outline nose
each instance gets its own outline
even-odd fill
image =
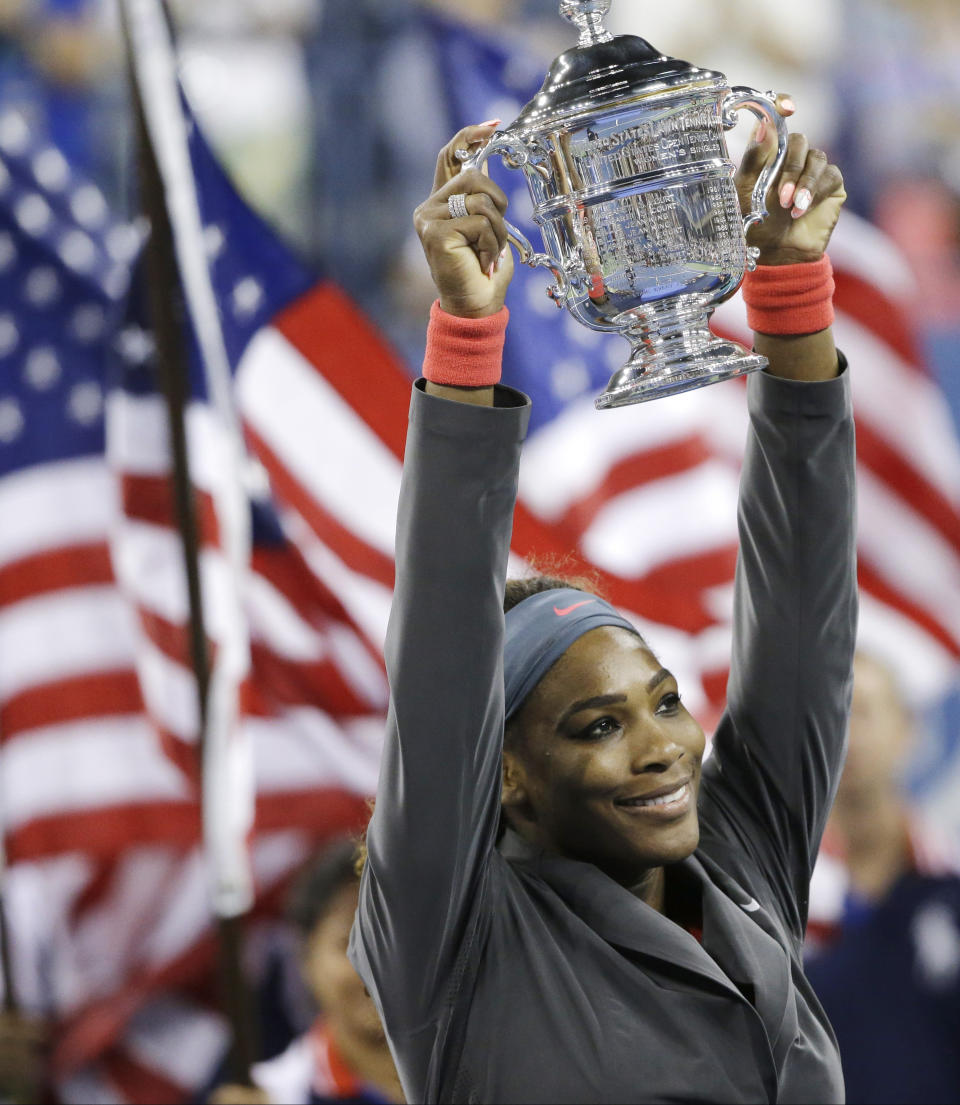
[[[631,745],[631,771],[635,774],[664,774],[683,757],[685,749],[660,726],[653,724],[637,726],[632,736]]]

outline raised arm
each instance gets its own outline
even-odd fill
[[[390,1037],[407,1066],[399,1071],[409,1092],[419,1092],[462,948],[468,948],[482,919],[484,870],[494,848],[499,815],[503,726],[502,607],[521,445],[528,419],[528,400],[517,392],[494,385],[507,317],[502,303],[513,265],[507,260],[490,276],[505,242],[503,193],[481,173],[466,173],[455,182],[470,206],[467,217],[453,218],[447,204],[456,146],[490,135],[489,127],[462,132],[440,156],[434,193],[417,212],[417,224],[439,293],[430,328],[425,373],[434,379],[414,386],[399,509],[396,553],[397,575],[386,646],[391,702],[375,810],[369,829],[359,912],[351,942],[351,957],[381,1008]],[[488,386],[474,386],[479,373]]]
[[[705,770],[702,843],[749,884],[757,872],[770,885],[775,905],[798,939],[805,924],[809,878],[844,756],[856,619],[854,436],[848,384],[826,320],[832,283],[824,253],[845,197],[841,175],[820,151],[810,150],[802,136],[794,135],[778,188],[783,201],[753,240],[761,248],[761,267],[744,290],[756,331],[755,348],[769,358],[769,370],[749,383],[751,429],[741,482],[740,545],[735,594],[734,640],[727,710],[714,738],[715,755]],[[738,181],[744,196],[771,149],[763,140],[750,146]]]

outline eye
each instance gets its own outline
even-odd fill
[[[575,739],[585,741],[598,741],[620,730],[620,722],[612,716],[604,716],[592,722],[582,730],[577,733]]]
[[[679,693],[675,692],[667,692],[660,700],[656,708],[656,713],[662,715],[672,715],[677,713],[681,706],[681,697]]]

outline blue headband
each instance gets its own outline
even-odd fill
[[[565,588],[548,590],[529,597],[507,612],[504,651],[505,717],[508,721],[517,711],[544,675],[577,639],[592,629],[603,626],[615,626],[624,628],[639,636],[638,630],[603,599],[580,590]]]

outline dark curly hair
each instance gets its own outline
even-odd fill
[[[527,598],[548,590],[569,588],[606,598],[601,589],[599,572],[584,573],[581,565],[570,556],[539,559],[530,563],[528,575],[506,580],[503,605],[505,613]]]

